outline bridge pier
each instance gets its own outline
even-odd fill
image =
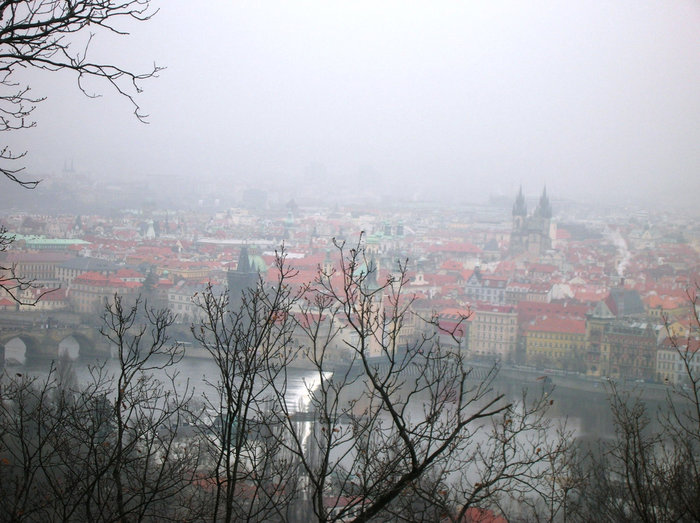
[[[80,359],[102,357],[109,357],[109,346],[97,328],[60,328],[54,329],[49,328],[45,329],[3,329],[0,333],[1,360],[4,365],[6,358],[18,359],[20,363],[41,360],[56,360],[60,355],[62,342],[65,350],[66,340],[72,339],[77,345],[77,350],[70,351]],[[16,351],[14,356],[8,355],[7,344],[19,345],[17,339],[24,345],[23,355]]]

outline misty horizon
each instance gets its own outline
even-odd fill
[[[98,35],[90,53],[144,71],[154,64],[167,67],[145,85],[137,100],[150,123],[140,125],[128,104],[99,83],[89,88],[103,97],[93,100],[82,95],[71,76],[29,71],[18,79],[31,85],[33,95],[47,97],[34,112],[38,127],[11,134],[9,142],[16,150],[28,150],[26,175],[48,180],[59,179],[66,165],[97,180],[126,182],[144,180],[196,181],[197,186],[258,188],[300,198],[317,187],[333,187],[328,196],[342,203],[350,193],[402,199],[484,203],[494,196],[511,198],[521,184],[532,197],[546,185],[560,199],[691,208],[700,183],[700,126],[700,6],[694,2],[636,4],[632,2],[526,6],[518,3],[445,3],[438,6],[398,3],[219,5],[194,10],[181,0],[153,5],[161,9],[148,24],[123,27],[132,34],[124,38]]]

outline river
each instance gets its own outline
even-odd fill
[[[565,421],[576,437],[588,439],[611,438],[614,434],[609,404],[609,387],[602,385],[582,390],[572,379],[567,387],[567,382],[555,380],[555,386],[551,394],[553,402],[548,414],[553,421]],[[177,371],[176,386],[181,392],[187,386],[194,390],[195,396],[211,389],[211,382],[216,380],[218,369],[211,359],[203,358],[185,358],[172,368]],[[287,371],[287,389],[286,402],[290,412],[306,412],[309,404],[309,393],[316,389],[319,383],[319,375],[314,371],[294,368]],[[535,380],[531,374],[518,374],[511,371],[504,371],[494,383],[494,390],[503,392],[510,401],[520,401],[524,389],[528,390],[531,397],[542,391],[543,382]],[[50,362],[44,361],[35,361],[30,364],[7,366],[8,373],[24,373],[28,375],[45,376]],[[89,366],[99,362],[80,359],[69,363],[79,382],[86,383],[90,378]],[[107,360],[106,369],[110,372],[117,371],[116,360]],[[655,410],[662,402],[657,398],[650,401],[650,407]]]

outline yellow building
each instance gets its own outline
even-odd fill
[[[212,269],[210,266],[204,263],[175,262],[173,263],[169,263],[159,264],[155,270],[156,274],[160,276],[167,276],[173,280],[182,279],[190,281],[201,281],[208,278]]]
[[[581,371],[585,369],[585,359],[586,333],[585,320],[580,319],[553,317],[544,317],[525,327],[525,339],[526,361],[532,365],[537,365],[567,370]]]

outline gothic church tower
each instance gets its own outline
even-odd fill
[[[256,287],[259,276],[259,273],[252,267],[249,256],[248,249],[245,245],[241,250],[237,267],[235,271],[228,271],[227,276],[229,299],[229,310],[234,313],[238,313],[242,309],[244,293]]]
[[[521,187],[514,203],[512,213],[513,219],[509,250],[511,255],[516,256],[525,254],[529,257],[536,258],[551,248],[550,227],[552,214],[552,210],[545,186],[537,206],[532,215],[528,216],[526,204]]]

